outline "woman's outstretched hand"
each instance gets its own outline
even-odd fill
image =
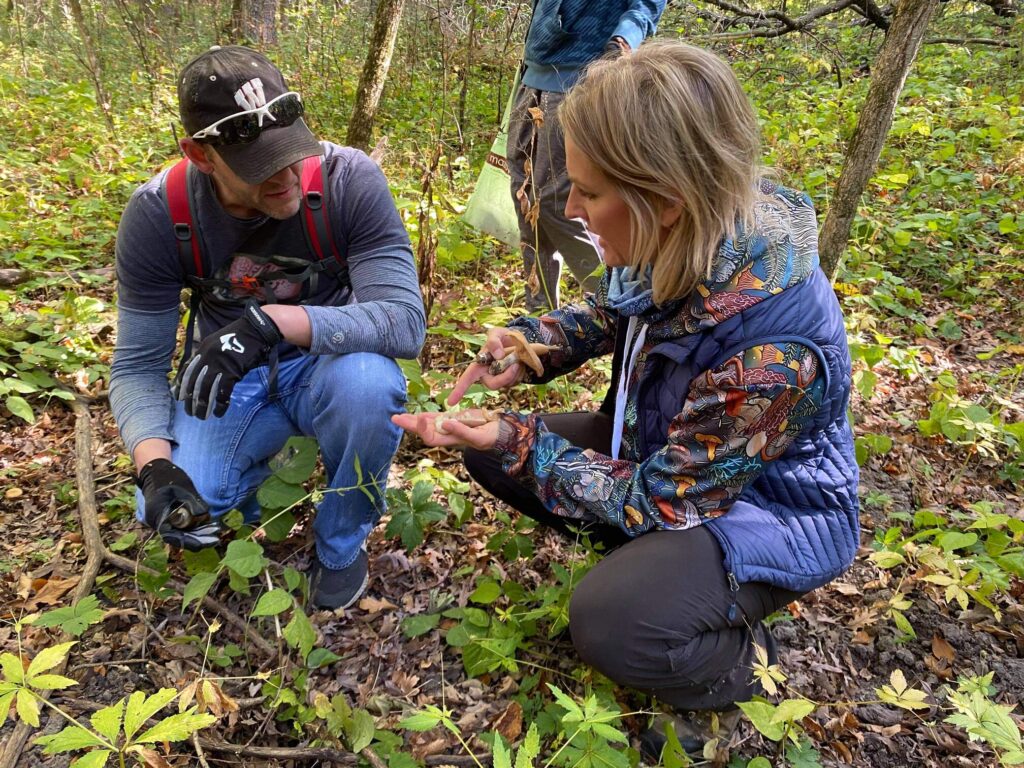
[[[456,383],[447,400],[448,405],[452,406],[458,403],[470,386],[478,382],[492,390],[498,390],[514,385],[520,380],[522,372],[522,363],[514,363],[506,370],[499,374],[490,374],[488,364],[473,362],[465,370]],[[506,353],[503,341],[512,331],[506,327],[489,329],[481,354],[487,352],[495,360],[502,360]]]
[[[423,442],[429,446],[467,446],[481,450],[491,450],[497,441],[499,424],[498,420],[470,419],[466,421],[456,418],[449,418],[444,414],[423,412],[416,414],[397,414],[391,417],[393,423],[404,430],[417,434]],[[475,409],[465,412],[459,416],[469,415],[481,409]],[[473,426],[480,421],[484,423]]]

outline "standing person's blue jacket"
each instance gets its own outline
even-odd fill
[[[665,6],[664,0],[536,0],[524,50],[525,69],[522,80],[526,86],[549,92],[565,92],[575,83],[585,66],[602,55],[606,45],[617,36],[621,38],[634,50],[647,38],[653,34]]]

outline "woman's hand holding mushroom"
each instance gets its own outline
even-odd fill
[[[497,441],[499,424],[497,412],[486,409],[470,409],[462,412],[437,414],[425,412],[414,414],[407,413],[394,415],[391,419],[396,426],[416,434],[429,446],[467,446],[482,450],[491,450]]]
[[[484,346],[456,383],[447,400],[449,406],[457,404],[471,385],[478,382],[490,389],[497,390],[511,386],[522,380],[527,368],[539,376],[543,374],[544,368],[540,358],[552,348],[542,344],[528,342],[520,331],[503,327],[489,329]]]

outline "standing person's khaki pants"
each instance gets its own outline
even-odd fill
[[[560,262],[555,256],[557,252],[585,292],[596,291],[598,277],[593,274],[600,264],[598,254],[580,222],[566,218],[564,212],[571,185],[566,172],[564,140],[556,111],[565,95],[521,86],[510,117],[507,151],[512,193],[519,221],[522,254],[526,281],[526,307],[530,312],[556,308],[559,304]],[[528,112],[532,107],[541,110],[544,119],[536,119]]]

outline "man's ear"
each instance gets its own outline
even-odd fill
[[[209,174],[213,171],[214,166],[209,157],[207,148],[203,145],[191,138],[184,138],[179,140],[179,147],[188,159],[195,165],[197,169],[204,173]]]

